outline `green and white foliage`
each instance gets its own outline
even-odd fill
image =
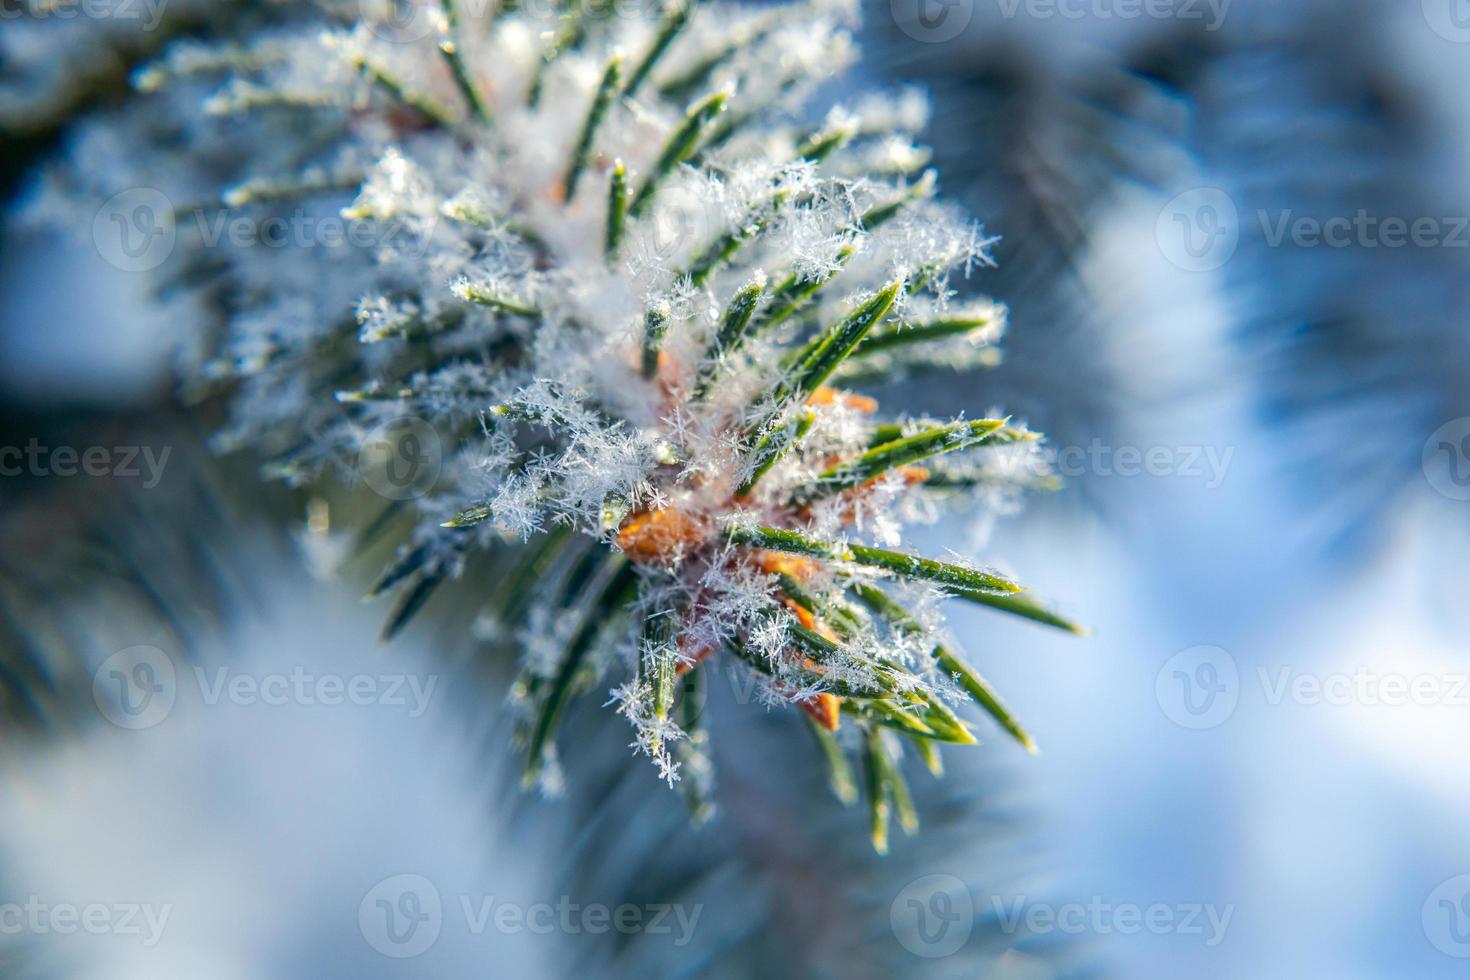
[[[314,22],[271,29],[240,45],[178,44],[135,75],[147,98],[137,110],[78,137],[77,166],[56,175],[54,200],[101,199],[133,187],[158,188],[172,204],[169,295],[205,295],[221,314],[217,331],[183,328],[178,352],[192,392],[226,392],[230,415],[216,446],[261,453],[268,472],[299,484],[342,476],[380,487],[363,462],[388,426],[411,427],[414,453],[436,446],[434,476],[403,495],[415,526],[373,591],[400,596],[386,632],[396,633],[446,579],[463,578],[486,599],[479,623],[491,647],[518,648],[525,668],[513,691],[530,783],[558,789],[557,730],[573,697],[596,690],[634,726],[634,745],[707,816],[711,773],[695,701],[712,663],[743,665],[758,702],[804,708],[822,742],[840,798],[868,797],[875,846],[885,848],[890,817],[908,831],[917,824],[900,761],[910,752],[937,770],[939,746],[974,744],[973,707],[1030,749],[1031,739],[945,631],[939,607],[948,596],[1073,630],[1008,577],[959,557],[919,558],[905,534],[965,494],[985,513],[1010,510],[1018,490],[1044,482],[1035,433],[998,411],[944,421],[882,410],[861,388],[910,375],[993,365],[1006,311],[994,301],[957,302],[951,283],[988,266],[991,237],[944,202],[913,138],[927,111],[915,93],[858,96],[823,112],[807,101],[856,57],[844,5],[451,4],[324,4]],[[284,229],[281,242],[230,234],[240,216]]]

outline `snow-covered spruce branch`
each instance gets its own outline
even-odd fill
[[[475,554],[487,559],[488,619],[522,648],[526,665],[513,699],[523,713],[528,782],[555,789],[557,727],[571,700],[621,669],[611,698],[637,731],[634,745],[708,814],[710,768],[696,703],[717,658],[752,672],[760,699],[804,710],[844,802],[857,798],[849,752],[862,759],[875,847],[885,848],[891,811],[907,831],[917,825],[899,763],[905,747],[939,771],[939,745],[976,742],[962,704],[971,701],[1029,749],[1032,740],[942,629],[937,600],[948,595],[1066,629],[1074,628],[998,573],[910,554],[900,532],[960,489],[994,494],[1035,481],[1036,436],[1008,417],[938,421],[887,414],[853,387],[917,372],[993,363],[1005,309],[955,301],[949,276],[988,264],[988,240],[970,220],[935,199],[936,179],[911,141],[926,112],[915,94],[865,97],[817,116],[803,109],[812,90],[852,60],[847,9],[823,3],[777,7],[693,6],[677,1],[655,9],[569,4],[555,12],[458,2],[363,18],[323,4],[319,24],[275,30],[242,47],[179,46],[138,76],[176,139],[172,154],[194,158],[176,193],[197,200],[206,170],[234,169],[235,182],[218,195],[229,209],[333,211],[376,232],[361,249],[242,249],[221,258],[179,224],[185,262],[177,281],[209,283],[229,310],[222,344],[197,355],[195,377],[232,388],[231,421],[218,442],[265,452],[272,471],[299,481],[354,464],[373,428],[405,414],[427,421],[449,449],[443,474],[417,502],[419,525],[373,591],[400,593],[390,635]]]

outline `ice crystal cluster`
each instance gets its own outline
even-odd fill
[[[364,472],[387,430],[401,432],[383,466],[416,466],[435,444],[443,453],[430,481],[405,494],[417,525],[373,591],[399,594],[387,631],[396,632],[444,580],[468,578],[486,603],[477,625],[488,641],[519,650],[525,668],[513,691],[530,783],[557,787],[556,731],[572,698],[593,691],[632,723],[634,742],[703,817],[710,812],[711,766],[702,717],[705,684],[743,670],[759,703],[803,710],[844,802],[866,787],[875,844],[885,848],[890,817],[917,824],[900,763],[907,750],[938,772],[940,745],[975,743],[970,702],[1030,749],[1031,739],[944,633],[937,606],[949,596],[1070,629],[1009,579],[960,559],[929,560],[904,547],[904,530],[967,492],[999,507],[1036,475],[1036,436],[1006,416],[929,420],[881,406],[863,390],[909,376],[991,365],[1006,313],[992,301],[959,301],[955,284],[988,265],[988,239],[967,216],[936,200],[936,178],[912,138],[927,113],[917,93],[852,97],[824,113],[808,100],[852,61],[851,9],[829,3],[745,6],[623,3],[321,4],[318,16],[232,46],[179,43],[135,76],[151,101],[132,125],[169,154],[177,244],[168,284],[206,291],[225,311],[218,338],[193,339],[196,381],[230,390],[230,417],[218,444],[262,452],[272,473],[297,481]],[[200,202],[278,224],[288,238],[345,221],[347,242],[240,243],[189,209]],[[159,155],[137,160],[136,185],[160,187]],[[79,149],[106,155],[115,132]]]

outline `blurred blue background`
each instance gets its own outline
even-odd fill
[[[173,904],[164,940],[147,950],[121,937],[24,936],[13,955],[64,976],[748,975],[755,970],[790,976],[1451,977],[1470,971],[1470,612],[1462,563],[1470,541],[1470,229],[1470,6],[1460,0],[892,0],[865,8],[863,83],[921,85],[934,101],[928,134],[944,187],[1002,235],[999,270],[970,284],[1012,306],[1006,361],[990,375],[958,377],[908,393],[931,408],[1004,406],[1047,433],[1068,486],[983,535],[960,520],[928,531],[921,544],[982,554],[1011,569],[1093,630],[1081,640],[955,608],[956,629],[1043,748],[1030,759],[995,738],[949,777],[939,830],[881,861],[855,853],[860,815],[829,814],[819,786],[779,789],[814,760],[785,758],[763,728],[720,760],[728,797],[722,822],[696,835],[656,806],[650,776],[616,787],[604,769],[559,804],[520,799],[502,768],[494,701],[444,649],[454,629],[423,629],[387,652],[372,645],[381,610],[356,605],[353,583],[312,580],[302,559],[332,545],[302,528],[300,500],[270,498],[295,538],[276,546],[261,514],[185,525],[179,538],[210,537],[210,564],[255,585],[245,609],[207,628],[192,655],[256,671],[399,672],[440,679],[422,718],[380,705],[271,711],[181,703],[166,725],[139,734],[102,726],[9,752],[0,818],[4,897]],[[178,473],[208,425],[168,407],[167,366],[148,343],[164,327],[136,284],[82,245],[11,224],[0,252],[0,368],[7,443],[93,439],[113,426],[176,446]],[[462,896],[518,901],[681,901],[704,908],[688,945],[666,937],[477,935],[456,912]],[[126,487],[54,488],[0,482],[7,567],[34,554],[92,572],[95,558],[55,542],[88,528]],[[7,100],[7,179],[19,194],[47,153],[65,152],[69,115],[108,100],[31,72],[18,40],[0,78],[33,95]],[[377,881],[409,873],[432,879],[445,904],[443,932],[425,960],[377,956],[357,914]],[[964,880],[977,922],[958,951],[915,938],[903,921],[905,891],[931,874]],[[64,601],[96,652],[174,640],[101,592],[84,589]],[[26,626],[25,588],[6,581],[7,620]],[[622,744],[587,718],[619,768]]]

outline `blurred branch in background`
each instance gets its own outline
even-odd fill
[[[1011,405],[1056,446],[1083,446],[1096,438],[1115,445],[1141,415],[1159,407],[1158,399],[1179,394],[1150,387],[1147,376],[1159,365],[1141,365],[1130,323],[1150,284],[1098,277],[1095,254],[1126,188],[1162,185],[1186,155],[1190,106],[1140,69],[1131,52],[1079,49],[1020,31],[988,5],[975,5],[969,31],[944,44],[914,44],[915,27],[895,15],[872,14],[871,32],[879,54],[873,61],[879,77],[917,82],[931,92],[936,108],[928,129],[945,186],[1001,236],[995,251],[998,268],[986,277],[986,290],[1006,301],[1014,330],[1008,335],[1001,365],[992,372],[948,378],[918,398],[978,408],[990,403]],[[1083,479],[1075,489],[1089,500],[1102,490],[1101,484]]]
[[[249,579],[237,575],[242,553],[262,547],[266,542],[239,530],[238,500],[220,496],[213,468],[203,467],[194,421],[165,413],[102,414],[79,412],[39,415],[11,410],[2,426],[6,472],[0,521],[0,645],[0,709],[10,730],[5,739],[12,749],[41,736],[76,737],[97,719],[93,676],[103,658],[145,636],[185,654],[247,605],[256,590]]]
[[[70,124],[82,114],[119,102],[128,92],[128,73],[179,37],[209,32],[240,21],[242,13],[265,3],[184,0],[146,4],[125,0],[113,0],[101,16],[85,16],[73,6],[36,0],[0,0],[5,29],[0,35],[0,134],[6,149],[0,161],[0,198],[7,198],[35,160],[54,149]]]
[[[921,44],[923,28],[880,10],[871,19],[882,46],[881,75],[924,82],[939,107],[929,131],[948,192],[958,195],[1002,233],[996,294],[1007,299],[1015,326],[1001,368],[983,377],[983,397],[1018,407],[1059,446],[1120,439],[1149,412],[1174,413],[1205,392],[1241,391],[1277,436],[1317,544],[1368,544],[1403,489],[1421,479],[1436,428],[1470,416],[1470,335],[1464,328],[1470,241],[1464,205],[1464,115],[1454,94],[1464,89],[1464,53],[1430,9],[1375,0],[1336,3],[1239,0],[1217,21],[1204,17],[1026,17],[981,4],[953,8],[974,15],[966,32],[944,43]],[[1207,242],[1214,202],[1189,196],[1220,188],[1225,195],[1217,250],[1181,276],[1216,282],[1244,375],[1232,378],[1214,360],[1185,366],[1157,362],[1169,339],[1128,330],[1138,311],[1167,300],[1168,284],[1097,264],[1096,248],[1121,218],[1120,201],[1141,187],[1191,206],[1188,230]],[[1168,385],[1149,396],[1149,376],[1170,378]],[[951,385],[972,399],[972,379]],[[1323,241],[1324,224],[1342,240]],[[1195,329],[1175,317],[1169,329]]]
[[[1381,540],[1405,490],[1427,476],[1426,467],[1454,463],[1464,431],[1454,435],[1451,458],[1431,460],[1424,447],[1436,429],[1470,415],[1470,213],[1466,209],[1464,118],[1458,111],[1467,76],[1464,51],[1426,27],[1418,4],[1300,4],[1293,15],[1255,9],[1252,28],[1212,60],[1174,67],[1200,105],[1199,145],[1209,173],[1229,193],[1239,214],[1240,245],[1221,271],[1238,320],[1238,339],[1253,360],[1261,413],[1293,456],[1292,470],[1320,541],[1361,547]]]

